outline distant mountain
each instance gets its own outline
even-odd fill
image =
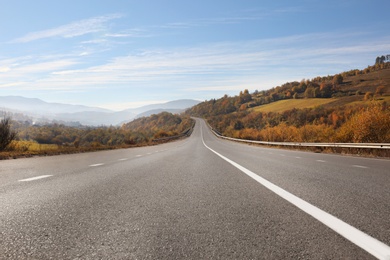
[[[138,114],[153,110],[156,110],[167,111],[167,109],[174,109],[183,110],[191,107],[200,103],[200,101],[189,99],[180,99],[182,100],[177,100],[164,103],[147,105],[138,108],[123,110]]]
[[[117,125],[129,122],[138,117],[147,116],[165,111],[173,113],[179,113],[201,102],[188,99],[179,100],[158,104],[149,105],[137,108],[124,110],[117,112],[101,108],[78,105],[74,105],[55,103],[50,103],[34,98],[28,98],[16,96],[0,96],[0,111],[7,111],[15,113],[21,113],[32,118],[36,122],[42,122],[46,123],[52,121],[72,122],[73,123],[78,122],[83,125],[99,126],[100,125]]]
[[[83,125],[99,126],[104,125],[117,125],[124,121],[130,121],[136,117],[136,114],[129,112],[122,111],[120,112],[104,112],[87,111],[83,112],[71,113],[66,113],[56,114],[56,118],[63,121],[74,122],[79,122]]]
[[[17,96],[0,96],[0,108],[6,108],[21,111],[27,111],[31,114],[45,114],[43,115],[62,113],[66,112],[67,113],[73,113],[89,111],[100,112],[112,112],[112,111],[105,109],[94,107],[90,107],[79,105],[74,105],[55,103],[49,103],[36,98],[28,98]]]

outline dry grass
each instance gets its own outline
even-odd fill
[[[31,151],[29,152],[46,151],[55,151],[59,150],[60,147],[58,145],[54,144],[40,144],[35,142],[29,141],[14,141],[11,145],[11,150],[22,152]]]
[[[81,146],[77,148],[73,146],[60,146],[53,144],[39,144],[35,142],[29,141],[15,141],[10,145],[6,151],[0,152],[0,160],[12,159],[32,157],[37,156],[49,156],[65,154],[70,154],[90,152],[119,149],[125,149],[137,147],[148,146],[152,146],[163,143],[169,142],[175,140],[167,140],[165,141],[140,143],[129,145],[107,146],[109,145],[89,146]]]
[[[256,107],[250,109],[251,111],[268,113],[269,112],[281,113],[288,110],[297,109],[313,108],[318,106],[331,107],[337,107],[347,105],[360,105],[369,104],[372,100],[365,101],[362,95],[358,96],[354,95],[355,96],[348,96],[336,98],[323,98],[301,99],[294,99],[282,100],[268,104]],[[390,96],[383,96],[379,97],[375,97],[375,100],[384,101],[390,103]]]
[[[348,104],[349,105],[362,105],[370,103],[372,100],[365,101],[363,100],[358,100],[360,101],[355,101]],[[378,101],[382,101],[382,102],[384,101],[388,103],[390,102],[390,96],[383,96],[381,97],[375,97],[374,101],[375,100]]]
[[[260,106],[252,108],[252,111],[259,112],[274,112],[279,113],[296,108],[297,109],[312,108],[318,106],[327,104],[335,101],[335,99],[331,98],[314,98],[310,99],[294,99],[282,100],[265,105]]]
[[[376,71],[366,74],[361,74],[354,76],[346,77],[342,86],[342,91],[348,91],[355,92],[358,90],[364,93],[368,91],[375,93],[376,88],[381,85],[385,87],[388,94],[390,91],[390,69],[385,69]]]

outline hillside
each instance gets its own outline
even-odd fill
[[[280,100],[266,105],[258,106],[250,109],[256,112],[273,112],[278,113],[283,112],[287,110],[297,109],[312,108],[322,105],[334,102],[335,100],[336,99],[326,98],[313,98],[309,99],[294,99]]]
[[[390,142],[390,63],[384,63],[370,66],[363,70],[354,70],[330,76],[323,77],[286,83],[268,90],[258,91],[251,93],[247,90],[240,92],[238,96],[230,97],[226,95],[219,99],[214,99],[200,103],[187,111],[188,115],[203,117],[207,119],[211,126],[226,136],[249,139],[272,141],[336,142]]]
[[[138,132],[142,133],[151,137],[158,138],[177,135],[189,128],[192,124],[192,119],[187,116],[182,116],[166,112],[163,112],[158,114],[154,114],[148,117],[144,117],[136,119],[129,123],[123,125],[122,129],[127,131]]]
[[[177,136],[190,128],[194,122],[189,116],[180,115],[164,112],[162,113],[137,119],[120,127],[106,127],[102,126],[98,127],[72,127],[61,124],[31,125],[26,121],[22,122],[12,121],[11,130],[16,133],[16,139],[4,146],[0,148],[0,159],[14,158],[37,155],[50,155],[68,153],[74,153],[101,150],[106,149],[127,148],[135,146],[142,146],[155,144],[155,141],[161,142],[170,140],[161,140],[161,138]]]

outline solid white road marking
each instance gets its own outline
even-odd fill
[[[379,259],[390,259],[390,247],[382,242],[368,235],[345,222],[322,210],[298,197],[279,187],[242,166],[217,152],[206,145],[203,138],[203,131],[201,127],[201,133],[202,141],[205,147],[220,157],[252,178],[270,190],[286,200],[324,224],[342,236]]]
[[[366,169],[369,167],[358,165],[351,165],[354,167]]]
[[[96,167],[104,165],[104,163],[100,163],[96,164],[88,165],[91,167]]]
[[[37,180],[53,176],[54,175],[40,175],[42,176],[38,176],[30,178],[19,180],[19,182],[25,182]]]

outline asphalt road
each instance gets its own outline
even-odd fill
[[[258,147],[217,139],[200,119],[190,138],[157,146],[71,155],[0,161],[0,259],[370,259],[390,257],[390,161]],[[323,216],[337,219],[335,228],[324,220],[317,220]],[[270,189],[255,179],[259,176],[275,185]],[[310,204],[308,212],[303,211],[299,203]],[[311,214],[312,206],[319,210],[319,216]],[[352,233],[352,238],[346,238],[351,231],[349,227],[361,233]],[[349,228],[344,229],[345,222]]]

